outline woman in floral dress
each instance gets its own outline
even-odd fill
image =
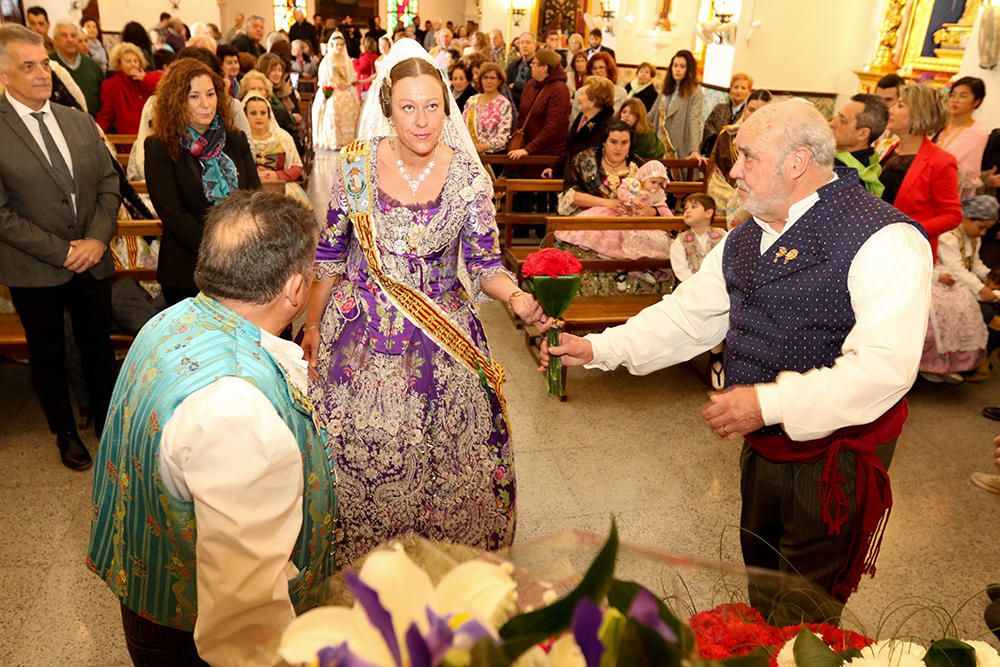
[[[317,257],[317,280],[310,300],[303,346],[311,365],[313,404],[332,441],[344,538],[337,551],[349,563],[383,541],[405,532],[494,550],[512,543],[516,494],[512,450],[502,394],[502,372],[492,359],[474,303],[489,297],[504,302],[529,323],[549,324],[534,299],[517,288],[512,276],[502,266],[490,183],[446,84],[426,52],[413,39],[396,42],[370,91],[360,123],[361,140],[343,149]]]
[[[357,77],[353,63],[347,54],[345,41],[341,32],[334,32],[329,39],[327,53],[319,67],[319,89],[313,103],[313,131],[315,148],[335,150],[355,140],[360,104],[355,85]]]

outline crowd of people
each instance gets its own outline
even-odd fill
[[[88,564],[121,598],[126,641],[136,663],[167,651],[175,664],[256,664],[260,639],[317,602],[322,578],[406,530],[493,551],[513,540],[517,492],[502,373],[490,350],[475,303],[493,298],[542,331],[554,323],[502,262],[490,177],[478,154],[505,154],[507,174],[563,181],[555,210],[565,216],[682,216],[686,231],[566,231],[555,235],[560,246],[583,256],[669,259],[673,270],[616,274],[594,290],[676,287],[676,293],[615,330],[541,349],[574,365],[645,373],[708,352],[714,394],[703,420],[721,438],[745,437],[744,472],[744,556],[748,565],[797,570],[841,603],[855,590],[879,531],[868,520],[887,511],[888,466],[907,411],[904,397],[917,371],[935,383],[987,381],[1000,339],[1000,282],[996,237],[999,136],[973,118],[986,93],[983,80],[964,76],[940,90],[889,74],[871,94],[855,94],[828,121],[805,99],[779,99],[746,73],[733,74],[727,98],[708,111],[694,54],[682,49],[662,66],[644,61],[627,82],[600,29],[587,34],[521,34],[508,45],[501,31],[417,18],[387,35],[376,18],[368,25],[296,11],[289,28],[265,35],[264,17],[238,15],[229,31],[163,14],[152,30],[132,21],[107,51],[96,19],[50,21],[44,8],[30,7],[27,26],[0,26],[0,62],[6,87],[0,110],[20,120],[1,129],[29,137],[1,157],[0,273],[26,332],[32,381],[65,466],[84,471],[95,463],[76,430],[67,381],[64,310],[79,350],[100,448],[95,473],[95,515]],[[163,223],[156,273],[166,308],[139,333],[118,377],[110,337],[114,267],[109,250],[122,200],[143,206],[129,182],[145,179],[152,211]],[[833,447],[846,447],[872,482],[830,517],[815,487],[833,473],[822,465]],[[308,148],[339,167],[319,232],[302,189]],[[689,159],[704,171],[708,190],[676,201],[665,192],[669,159]],[[137,135],[125,169],[100,144],[102,132]],[[782,526],[777,507],[805,498],[811,513]],[[751,584],[752,603],[780,614],[777,602]],[[979,473],[974,483],[1000,494],[1000,476]],[[299,97],[312,83],[312,114],[303,119]],[[289,341],[292,322],[305,315],[299,346]],[[284,183],[287,196],[259,192],[268,181]],[[219,483],[220,460],[238,461]],[[886,313],[899,329],[885,341]],[[830,521],[849,522],[850,530],[827,530]],[[794,488],[777,484],[793,470]]]

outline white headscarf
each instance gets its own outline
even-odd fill
[[[371,86],[359,119],[357,135],[360,139],[370,140],[376,137],[386,137],[394,135],[390,120],[383,115],[379,98],[379,91],[395,65],[411,58],[420,58],[441,71],[425,49],[414,40],[409,38],[403,38],[393,44],[388,54],[376,63],[376,77]],[[449,106],[450,112],[445,119],[441,140],[454,150],[465,152],[489,184],[490,181],[485,168],[478,157],[478,153],[450,87],[446,85],[446,102]],[[442,73],[443,80],[447,83],[447,76]]]

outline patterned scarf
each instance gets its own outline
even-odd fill
[[[200,134],[189,125],[187,129],[187,136],[182,138],[182,145],[185,150],[198,159],[202,169],[202,183],[205,195],[210,205],[215,205],[226,199],[232,191],[238,188],[238,173],[234,162],[224,151],[226,134],[220,118],[217,114],[204,134]]]

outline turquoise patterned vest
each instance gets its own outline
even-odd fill
[[[260,329],[209,297],[200,294],[161,313],[140,331],[126,358],[113,397],[95,467],[93,493],[94,513],[87,566],[106,582],[126,607],[161,625],[192,631],[197,617],[195,550],[196,536],[194,505],[171,497],[163,484],[158,463],[161,431],[178,405],[188,396],[222,377],[240,377],[250,382],[266,396],[297,439],[303,458],[303,526],[290,559],[301,572],[289,584],[291,599],[299,613],[323,602],[324,584],[334,568],[333,548],[336,518],[336,495],[325,433],[314,426],[309,399],[296,390],[272,357],[259,345]]]

